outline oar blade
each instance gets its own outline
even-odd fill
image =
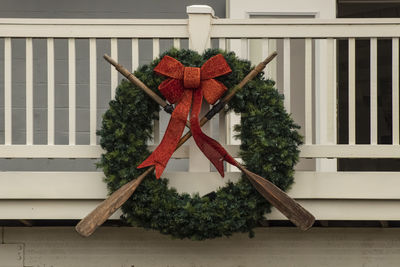
[[[134,192],[141,182],[148,174],[154,170],[154,167],[149,168],[142,174],[136,179],[133,180],[123,186],[116,191],[109,197],[101,203],[89,214],[76,225],[75,230],[81,235],[85,237],[89,236],[101,225],[118,209],[125,203]]]
[[[290,197],[283,191],[269,181],[258,175],[244,168],[242,170],[259,193],[274,206],[292,222],[302,230],[305,231],[312,227],[315,221],[315,217],[298,203]]]

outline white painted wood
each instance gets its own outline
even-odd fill
[[[103,180],[105,175],[101,172],[53,172],[46,171],[42,172],[0,172],[0,199],[79,199],[105,199],[107,196],[107,189],[106,184]]]
[[[398,172],[323,172],[323,173],[307,171],[301,172],[295,172],[295,182],[292,187],[287,193],[292,197],[298,199],[349,199],[363,199],[367,200],[376,199],[400,199],[400,193],[397,185],[400,181]]]
[[[134,72],[139,66],[139,43],[138,38],[132,38],[132,72]]]
[[[189,35],[189,48],[198,52],[201,53],[206,49],[211,47],[211,43],[210,34],[211,29],[212,13],[208,9],[206,10],[193,8],[187,9],[188,17],[189,17],[188,24],[188,28],[187,28]]]
[[[348,74],[348,89],[349,93],[348,98],[348,104],[349,136],[349,144],[353,146],[356,142],[356,100],[355,77],[356,73],[355,56],[355,38],[349,38],[348,43],[348,69],[349,67]]]
[[[227,122],[226,118],[227,114],[223,109],[219,114],[218,116],[219,120],[218,124],[219,126],[219,131],[218,140],[220,144],[226,144],[227,142],[227,132],[228,134],[227,127]]]
[[[265,59],[270,54],[269,51],[269,39],[267,38],[263,38],[261,43],[262,47],[262,59]],[[267,64],[265,71],[264,69],[264,72],[267,72],[268,66]]]
[[[200,242],[196,242],[186,239],[174,239],[154,231],[133,227],[100,227],[90,238],[83,238],[76,233],[73,227],[4,227],[6,243],[25,243],[24,266],[89,267],[117,266],[130,267],[135,266],[148,267],[171,266],[216,266],[220,267],[247,266],[255,267],[276,266],[282,267],[305,266],[313,267],[318,266],[330,267],[345,266],[375,266],[396,267],[400,261],[400,242],[398,238],[400,232],[399,228],[327,228],[315,227],[305,233],[293,227],[271,227],[255,228],[255,238],[249,238],[247,233],[238,233],[228,238],[219,238]]]
[[[272,38],[345,38],[349,37],[362,38],[378,37],[379,38],[400,36],[399,19],[383,19],[312,19],[250,19],[209,19],[207,24],[212,23],[213,27],[210,32],[210,38],[263,38],[267,37]],[[45,38],[49,36],[61,38],[130,38],[134,36],[138,38],[188,38],[187,24],[189,20],[183,19],[156,19],[152,20],[144,19],[47,19],[7,19],[0,20],[0,35],[12,37],[38,37]],[[210,14],[189,14],[189,17],[194,15],[211,17]]]
[[[283,70],[283,81],[284,105],[286,110],[290,115],[291,111],[291,103],[290,96],[291,98],[290,89],[291,85],[290,82],[291,78],[290,71],[290,58],[291,60],[290,51],[290,39],[285,37],[284,42],[284,49],[283,47],[284,52],[283,59],[284,57]]]
[[[118,72],[115,68],[111,67],[111,99],[114,99],[115,97],[115,92],[118,85]],[[118,42],[117,38],[111,38],[111,58],[112,58],[118,62]]]
[[[99,158],[104,152],[99,145],[76,145],[72,146],[68,145],[0,145],[0,158]],[[174,152],[172,158],[188,158],[189,150],[187,145],[184,145]],[[152,151],[157,147],[153,145],[154,146],[149,146],[149,150]],[[235,146],[228,151],[234,151],[236,150]]]
[[[74,146],[66,145],[0,145],[0,158],[99,158],[104,151],[102,150],[100,146],[82,145],[72,145]]]
[[[377,82],[377,38],[371,38],[370,43],[370,138],[371,136],[370,143],[373,144],[377,144],[378,134],[378,105]]]
[[[26,144],[28,145],[32,145],[33,143],[33,57],[32,38],[26,38]]]
[[[160,121],[158,120],[154,120],[153,123],[153,144],[159,144],[160,142],[160,136],[161,132],[160,131]]]
[[[97,47],[95,38],[90,38],[89,43],[89,62],[90,96],[90,145],[96,145],[97,141],[96,135],[97,123],[97,58],[96,53]]]
[[[398,189],[400,185],[400,180],[397,172],[327,172],[321,173],[304,171],[295,173],[295,183],[288,192],[291,197],[297,199],[342,199],[353,200],[358,199],[373,200],[400,200],[400,193]],[[103,180],[104,174],[100,172],[0,172],[0,199],[6,200],[31,199],[50,200],[105,199],[107,195],[107,188]],[[169,185],[177,189],[178,193],[185,193],[204,195],[223,186],[228,182],[237,182],[241,177],[241,172],[227,172],[223,180],[217,172],[193,172],[189,174],[185,172],[167,172],[162,176],[170,180]]]
[[[219,49],[224,50],[224,51],[227,50],[226,47],[226,39],[224,38],[220,38],[218,39],[219,41]]]
[[[11,38],[4,38],[4,118],[5,144],[10,145],[12,142],[12,53]]]
[[[0,260],[1,266],[8,267],[23,267],[24,265],[24,245],[23,243],[15,244],[2,244],[4,243],[0,244]]]
[[[314,215],[317,220],[390,220],[399,220],[400,204],[399,200],[338,200],[333,199],[329,200],[300,200],[297,202]],[[286,218],[278,211],[273,207],[271,213],[266,215],[268,220],[285,220]]]
[[[212,16],[216,15],[213,9],[213,8],[207,5],[191,5],[186,7],[186,13],[189,14],[209,14]]]
[[[75,43],[75,38],[69,38],[68,43],[68,64],[69,94],[69,145],[75,145],[76,141],[76,66]]]
[[[398,146],[388,145],[303,145],[300,149],[300,157],[307,158],[367,158],[397,158],[400,152]]]
[[[327,89],[326,96],[326,102],[323,104],[327,104],[326,115],[327,124],[325,142],[329,144],[336,144],[336,129],[335,125],[336,117],[336,91],[335,85],[336,81],[335,72],[335,56],[334,39],[327,39],[327,78],[326,91]]]
[[[0,219],[21,219],[21,218],[29,220],[40,219],[82,219],[93,210],[96,206],[100,204],[102,200],[0,200],[0,208],[2,211],[0,214]],[[119,219],[121,214],[119,210],[111,216],[110,219]]]
[[[155,37],[164,38],[188,38],[187,23],[189,22],[185,19],[161,19],[157,20],[141,19],[136,20],[126,19],[118,20],[108,19],[33,19],[2,19],[0,22],[0,36],[46,38],[50,36],[56,38],[132,38],[133,35],[137,38],[151,38]]]
[[[153,131],[153,140],[154,144],[159,144],[160,142],[160,121],[158,120],[154,120]],[[152,51],[153,60],[157,58],[158,57],[160,53],[160,49],[159,38],[153,38],[153,53]],[[157,114],[158,116],[160,115],[158,114]]]
[[[305,144],[312,144],[313,140],[313,127],[312,123],[313,119],[312,107],[313,103],[312,90],[312,67],[313,69],[312,62],[312,39],[305,39]]]
[[[279,85],[277,79],[278,81],[277,74],[277,60],[275,59],[267,65],[267,77],[271,79],[276,82],[275,86],[278,90],[279,89]],[[268,55],[276,51],[277,51],[277,40],[275,39],[268,39]]]
[[[47,141],[48,145],[54,145],[55,125],[54,127],[55,121],[54,122],[55,116],[55,103],[54,80],[54,38],[48,38],[47,41],[47,90],[48,90],[47,94],[48,100],[47,98],[48,105],[47,103],[48,114],[47,121],[48,125],[47,130],[47,136],[48,140]]]
[[[64,145],[51,146],[43,145],[0,145],[0,158],[99,158],[102,152],[100,146],[90,145],[76,145],[72,146]],[[305,158],[396,158],[400,152],[399,146],[385,145],[318,145],[302,145],[300,148],[300,157]],[[173,158],[188,158],[190,154],[188,145],[184,145],[173,154]],[[232,156],[237,157],[240,149],[239,144],[228,144],[223,146]],[[152,144],[148,149],[154,150],[156,146]],[[239,143],[234,140],[227,140],[233,143]]]
[[[248,59],[249,57],[249,56],[248,39],[246,38],[242,38],[241,41],[241,58],[244,59]]]
[[[320,200],[305,200],[301,199],[297,202],[313,214],[317,220],[400,220],[400,200],[339,200],[334,199]],[[40,219],[81,219],[94,209],[102,200],[0,200],[0,208],[2,211],[0,214],[0,219],[4,220],[9,219],[13,220],[22,218],[27,220]],[[272,207],[272,212],[266,215],[268,220],[287,220],[285,216]],[[122,212],[118,211],[109,218],[118,220]]]
[[[335,60],[334,55],[334,40],[330,39],[326,40],[315,40],[315,54],[317,55],[315,59],[315,129],[315,136],[316,144],[331,144],[336,143],[336,138],[334,138],[336,134],[335,126],[336,114],[336,105],[331,101],[336,101],[335,88],[334,82],[336,82],[335,75],[334,64]],[[337,164],[336,159],[316,159],[316,171],[331,172],[337,170]]]
[[[173,41],[173,47],[177,48],[175,49],[180,49],[180,39],[178,38],[174,38]]]
[[[377,38],[400,36],[400,30],[399,28],[400,20],[387,20],[384,23],[381,19],[368,21],[357,19],[333,19],[329,20],[315,19],[259,19],[216,19],[212,21],[213,26],[210,33],[211,38],[264,38],[267,36],[270,38],[346,38],[350,37],[359,38],[379,37]]]
[[[153,38],[153,51],[152,56],[153,54],[153,60],[157,58],[158,56],[159,58],[160,50],[159,38]]]
[[[392,41],[392,127],[393,135],[392,140],[393,144],[397,145],[400,143],[399,128],[399,119],[400,121],[399,112],[399,84],[399,38],[393,38]]]
[[[160,128],[160,120],[154,120],[153,124],[153,143],[155,144],[159,144],[160,142],[160,133],[161,135]],[[160,53],[160,49],[159,38],[153,38],[153,50],[152,52],[153,60],[157,58],[158,57]],[[159,112],[157,113],[158,117],[160,116]]]

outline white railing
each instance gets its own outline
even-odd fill
[[[139,66],[139,40],[152,38],[152,58],[160,54],[162,41],[167,40],[171,46],[180,47],[182,39],[188,39],[190,49],[201,51],[216,42],[221,49],[233,50],[243,58],[249,59],[249,40],[260,40],[262,47],[259,57],[266,57],[273,47],[273,40],[283,40],[283,68],[282,83],[277,86],[285,94],[285,108],[290,112],[298,101],[304,103],[304,125],[305,144],[301,150],[301,157],[317,159],[316,169],[296,172],[296,183],[289,193],[298,200],[321,220],[400,220],[400,194],[397,189],[400,185],[400,175],[395,172],[336,172],[336,158],[395,158],[400,155],[399,136],[399,53],[400,19],[358,20],[285,20],[249,19],[245,20],[215,19],[207,8],[199,13],[195,7],[188,11],[189,19],[175,20],[144,20],[0,19],[0,35],[4,45],[4,73],[4,126],[0,126],[4,133],[4,144],[0,146],[0,157],[5,159],[30,158],[66,159],[99,158],[103,150],[97,145],[96,132],[99,118],[98,93],[99,64],[107,64],[102,60],[98,50],[99,39],[108,39],[111,57],[129,62],[133,71]],[[45,170],[41,172],[0,172],[0,219],[80,219],[107,195],[101,172],[49,172]],[[377,38],[391,38],[393,45],[392,85],[393,99],[393,144],[380,146],[377,141]],[[371,119],[371,144],[365,145],[356,144],[355,131],[356,120],[355,75],[355,41],[359,38],[370,39],[371,45],[371,107],[369,115]],[[210,171],[209,162],[204,158],[195,145],[191,144],[183,147],[173,156],[178,159],[189,158],[189,174],[180,172],[167,172],[172,184],[182,191],[206,193],[225,182],[214,172]],[[33,41],[46,38],[46,44],[47,58],[47,130],[47,144],[35,144],[34,105],[35,91],[34,72],[37,67],[34,63]],[[68,144],[57,145],[55,123],[56,102],[55,93],[55,39],[67,39],[68,91]],[[348,39],[349,46],[349,144],[337,144],[336,39]],[[18,120],[13,114],[13,40],[25,39],[25,121],[25,144],[13,144],[13,123]],[[77,144],[77,52],[76,42],[80,39],[87,40],[88,60],[88,83],[86,87],[89,92],[88,144]],[[291,58],[296,51],[291,50],[291,42],[294,38],[304,40],[304,99],[291,101],[291,94],[297,85],[292,82]],[[230,141],[233,116],[222,114],[219,118],[219,140],[236,156],[239,147]],[[109,79],[109,100],[113,97],[120,78],[115,70],[111,69]],[[119,50],[119,41],[129,39],[129,54],[122,54]],[[159,142],[160,124],[155,122],[154,144]],[[235,180],[239,178],[239,173],[228,172],[228,179]],[[275,210],[268,218],[272,219],[283,219]],[[276,64],[268,67],[267,73],[277,73]],[[210,125],[205,131],[213,132]]]

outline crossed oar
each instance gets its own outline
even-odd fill
[[[264,178],[248,170],[242,164],[237,163],[238,168],[243,172],[255,188],[261,195],[281,212],[291,221],[302,230],[307,230],[312,226],[315,220],[314,216],[279,188]],[[92,212],[79,222],[75,228],[77,232],[83,236],[88,237],[114,213],[119,208],[126,202],[147,175],[154,171],[155,167],[151,166],[143,173],[140,176],[124,185],[96,207]],[[202,126],[223,109],[225,105],[229,102],[234,95],[259,73],[265,68],[268,63],[274,59],[277,54],[275,51],[263,61],[256,66],[249,74],[210,110],[200,121],[200,126]],[[169,113],[173,112],[173,106],[162,99],[128,70],[107,55],[103,57],[131,82],[140,88]],[[180,140],[175,149],[175,151],[187,141],[193,135],[189,130]],[[185,125],[189,127],[189,121]]]

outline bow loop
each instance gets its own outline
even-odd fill
[[[185,67],[177,60],[169,56],[164,56],[162,60],[159,63],[154,69],[153,71],[157,73],[158,74],[172,78],[182,80],[184,76],[184,69]]]
[[[182,81],[177,79],[168,79],[164,81],[159,85],[159,89],[162,94],[169,102],[173,104],[180,101],[183,95],[184,89],[184,87]]]
[[[201,80],[205,80],[210,79],[224,75],[232,72],[232,71],[225,59],[221,54],[212,57],[203,64],[201,68]]]

